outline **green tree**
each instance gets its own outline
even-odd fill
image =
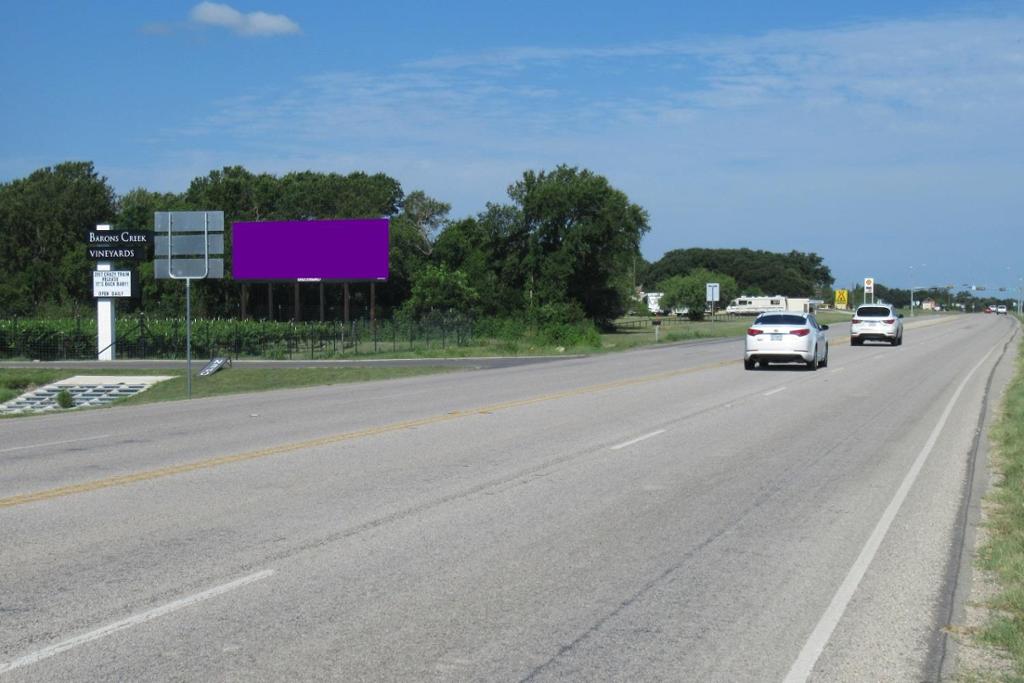
[[[413,283],[422,270],[432,263],[431,259],[433,231],[429,226],[435,223],[440,227],[447,219],[448,205],[431,198],[419,190],[409,194],[413,202],[403,201],[402,210],[390,221],[389,280],[379,290],[382,307],[397,309],[412,296]]]
[[[699,268],[684,276],[676,275],[661,282],[658,287],[663,293],[661,304],[663,308],[686,308],[688,317],[692,320],[703,320],[705,316],[706,294],[706,284],[718,282],[720,301],[726,302],[740,294],[735,278],[723,273],[718,273]]]
[[[511,206],[488,204],[487,209],[476,217],[450,222],[435,240],[433,258],[451,270],[460,270],[466,274],[471,284],[480,293],[480,309],[483,314],[500,317],[510,317],[522,313],[526,307],[525,293],[529,276],[527,268],[530,251],[530,236],[523,222],[521,212]]]
[[[116,212],[115,196],[106,179],[97,174],[91,162],[65,162],[56,166],[39,169],[25,178],[0,185],[0,316],[21,315],[37,315],[43,307],[54,306],[65,309],[87,305],[92,301],[92,263],[86,255],[86,234],[98,224],[112,222]]]
[[[675,275],[686,275],[696,269],[701,268],[730,275],[735,278],[743,294],[777,294],[823,298],[824,293],[830,288],[834,280],[829,269],[817,254],[792,251],[786,254],[746,249],[719,249],[692,248],[668,251],[661,259],[650,266],[644,274],[644,283],[657,283]]]
[[[180,282],[155,279],[153,260],[146,260],[138,263],[140,294],[124,304],[129,309],[140,309],[155,317],[177,317],[182,315],[185,309],[184,298],[184,288]],[[151,192],[142,188],[135,188],[119,198],[117,204],[118,210],[116,225],[127,229],[146,230],[154,230],[154,212],[184,210],[188,206],[183,197],[177,194]]]
[[[431,255],[435,238],[447,222],[451,206],[445,203],[430,197],[419,189],[410,193],[404,199],[402,212],[400,219],[409,223],[420,237],[420,243],[418,247],[426,257]]]
[[[599,322],[609,321],[624,311],[628,300],[633,258],[638,255],[640,238],[649,230],[647,214],[642,208],[630,202],[624,193],[612,187],[606,179],[589,171],[560,165],[552,172],[525,172],[521,180],[509,187],[509,195],[522,212],[525,227],[530,236],[528,298],[530,307],[552,303],[577,302],[589,318]]]
[[[418,273],[412,287],[412,293],[407,306],[416,317],[435,311],[450,312],[465,314],[472,313],[479,300],[478,292],[470,285],[467,275],[459,270],[450,271],[444,266],[428,265]]]

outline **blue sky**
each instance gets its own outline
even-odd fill
[[[277,174],[300,170],[382,172],[453,205],[452,218],[476,214],[489,202],[507,202],[506,188],[528,169],[549,169],[563,163],[599,172],[650,213],[651,230],[641,248],[652,261],[671,249],[697,246],[812,251],[823,256],[842,287],[869,275],[890,286],[965,284],[1018,288],[1024,272],[1024,2],[738,2],[730,0],[679,2],[406,2],[141,2],[118,0],[96,3],[39,1],[6,6],[0,46],[0,181],[67,160],[91,160],[120,194],[136,187],[180,193],[192,178],[229,164]]]

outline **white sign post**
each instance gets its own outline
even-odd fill
[[[110,295],[97,297],[97,346],[98,360],[115,360],[115,315],[114,300]],[[111,261],[101,261],[96,264],[97,271],[101,273],[111,271],[112,265]],[[111,226],[107,224],[100,224],[96,226],[98,231],[109,231]]]

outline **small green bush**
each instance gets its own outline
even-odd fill
[[[62,389],[56,396],[56,401],[58,406],[63,409],[68,409],[74,407],[74,401],[70,393],[67,389]]]

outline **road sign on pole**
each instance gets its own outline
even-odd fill
[[[864,288],[865,300],[868,294],[872,295],[871,296],[871,303],[874,303],[874,286],[875,282],[873,277],[866,277],[864,280]]]
[[[711,317],[713,323],[715,319],[716,305],[720,298],[720,283],[706,283],[706,302],[711,304]]]
[[[186,284],[186,351],[187,371],[186,376],[187,396],[191,399],[191,280],[223,277],[224,219],[223,211],[188,211],[184,212],[155,212],[154,219],[157,242],[157,253],[155,265],[155,277],[184,280]]]

